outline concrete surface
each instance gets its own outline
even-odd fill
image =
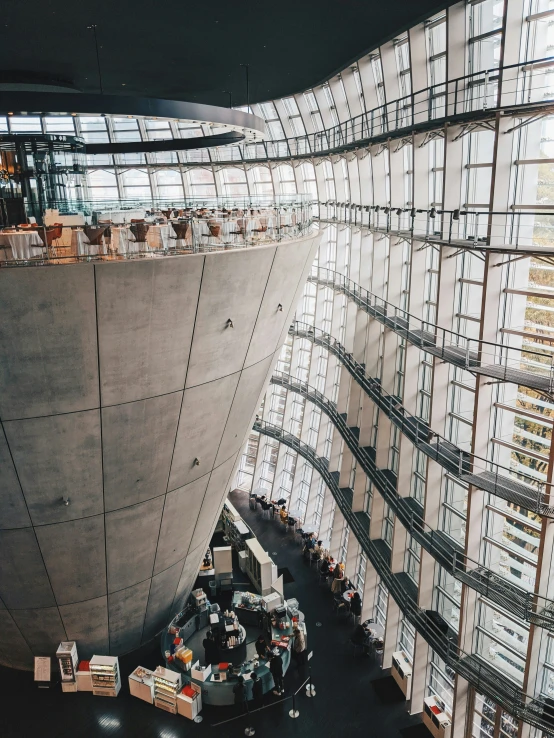
[[[96,653],[123,655],[154,637],[186,601],[234,475],[246,437],[266,387],[320,238],[315,234],[306,239],[232,251],[153,259],[0,270],[0,312],[4,319],[0,335],[0,663],[19,668],[32,668],[32,655],[53,655],[60,640],[77,640],[81,659]]]

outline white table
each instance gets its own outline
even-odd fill
[[[97,255],[99,252],[99,246],[95,245],[91,245],[88,237],[85,233],[83,229],[73,229],[71,235],[71,247],[73,252],[80,256],[84,256]]]
[[[27,260],[33,257],[42,255],[45,247],[42,240],[37,232],[33,230],[8,233],[4,232],[0,233],[0,247],[7,247],[11,249],[12,253],[12,258],[16,260]]]
[[[349,604],[356,590],[352,589],[348,589],[350,590],[346,590],[343,594],[343,599]]]
[[[136,243],[136,239],[134,235],[128,227],[117,227],[111,226],[111,250],[120,253],[138,253],[138,244]]]
[[[150,224],[148,230],[146,237],[146,240],[149,247],[156,250],[163,249],[167,249],[169,245],[170,225],[154,225]]]

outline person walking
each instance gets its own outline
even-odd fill
[[[253,672],[250,674],[252,682],[252,700],[254,709],[260,709],[263,705],[263,685],[261,680],[256,672]]]
[[[272,654],[269,664],[270,671],[273,677],[275,688],[272,693],[278,696],[284,694],[283,665],[281,655]]]
[[[235,705],[239,705],[239,710],[241,713],[247,711],[246,698],[246,692],[244,684],[244,680],[243,676],[239,676],[236,684],[233,688],[234,697],[234,701]]]

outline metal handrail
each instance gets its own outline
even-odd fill
[[[417,417],[409,415],[401,403],[401,399],[388,394],[381,386],[380,380],[366,375],[365,370],[342,345],[338,340],[312,325],[295,321],[289,329],[289,334],[305,338],[334,354],[365,392],[405,436],[422,452],[460,480],[543,516],[554,517],[554,507],[549,503],[552,484],[540,481],[520,472],[514,473],[508,468],[461,449],[453,443],[432,430],[427,422]]]
[[[462,334],[442,328],[435,324],[422,320],[365,289],[347,277],[333,270],[314,266],[308,280],[341,292],[369,315],[424,351],[467,371],[488,376],[508,382],[512,382],[547,393],[554,393],[554,357],[524,347],[516,348],[507,345],[467,338]],[[534,372],[521,367],[526,361],[533,362]],[[540,374],[537,370],[544,366],[544,373]]]
[[[328,201],[319,203],[319,221],[330,224],[343,223],[348,226],[363,228],[373,233],[395,237],[401,240],[411,240],[420,242],[425,245],[439,246],[443,245],[469,251],[517,252],[530,255],[554,255],[554,246],[536,246],[533,241],[533,230],[536,218],[551,218],[554,214],[554,208],[547,204],[542,210],[538,204],[535,210],[518,210],[517,204],[507,211],[472,210],[466,206],[451,210],[433,207],[422,209],[376,204],[362,206],[357,203]],[[538,223],[542,229],[552,231],[552,239],[554,243],[554,222]]]
[[[457,635],[451,628],[445,635],[427,616],[425,610],[419,607],[411,592],[403,585],[402,574],[393,573],[389,563],[383,555],[377,541],[369,537],[369,524],[366,531],[360,524],[359,514],[353,511],[347,502],[352,495],[352,490],[340,488],[338,484],[338,472],[329,472],[329,459],[318,456],[315,450],[296,437],[265,421],[257,420],[253,426],[253,430],[285,444],[297,452],[313,466],[327,485],[336,501],[347,523],[353,531],[364,552],[403,614],[425,640],[455,672],[472,684],[476,689],[490,698],[513,716],[541,729],[551,731],[552,725],[548,717],[548,705],[544,700],[527,694],[505,674],[497,671],[484,660],[480,654],[470,654],[461,649],[456,641]]]
[[[378,469],[375,462],[375,447],[359,447],[357,428],[349,427],[344,417],[339,413],[335,404],[315,388],[289,374],[274,370],[271,382],[288,390],[297,393],[320,408],[331,421],[366,474],[406,529],[423,548],[449,573],[517,617],[549,630],[554,630],[554,601],[534,594],[517,585],[506,580],[498,573],[466,555],[460,546],[426,524],[423,518],[423,507],[413,498],[403,498],[398,495],[395,474],[391,469]]]

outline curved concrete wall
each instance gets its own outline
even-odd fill
[[[318,234],[302,240],[233,251],[134,261],[0,269],[0,663],[30,669],[33,655],[51,655],[61,640],[76,640],[82,658],[97,653],[122,655],[154,637],[182,606],[189,593],[227,493],[240,451],[268,382],[319,241]]]

